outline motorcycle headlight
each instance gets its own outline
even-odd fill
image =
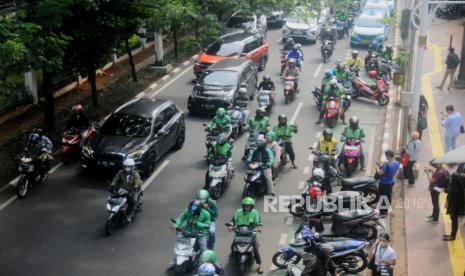
[[[194,60],[194,65],[199,66],[201,65],[199,64],[201,64],[199,60]]]
[[[82,151],[84,155],[90,157],[92,156],[94,152],[91,147],[90,144],[86,144],[83,148]]]
[[[137,159],[141,158],[146,151],[147,149],[147,147],[144,147],[140,148],[128,154],[127,153],[127,158]]]

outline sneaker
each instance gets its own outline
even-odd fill
[[[259,274],[263,274],[264,272],[263,268],[260,266],[257,268],[257,273]]]
[[[456,239],[454,237],[448,236],[443,236],[443,240],[446,241],[453,241]]]
[[[431,219],[433,218],[429,218],[424,221],[431,223],[432,224],[438,224],[438,221],[436,220]]]
[[[431,214],[430,216],[426,216],[425,219],[428,219],[426,220],[431,219],[433,218],[433,217]]]

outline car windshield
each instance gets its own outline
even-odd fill
[[[206,54],[210,55],[221,56],[235,56],[240,54],[242,50],[242,46],[240,44],[236,43],[223,43],[223,42],[219,40],[214,43],[206,50]]]
[[[208,70],[199,78],[199,83],[206,85],[217,86],[233,86],[237,84],[237,73],[232,71],[212,71]]]
[[[248,17],[244,15],[245,16],[237,17],[235,16],[230,18],[230,19],[227,24],[227,27],[230,28],[242,28],[246,26],[244,24],[253,22],[254,19],[252,17]]]
[[[307,22],[302,18],[296,15],[292,15],[286,19],[286,22],[291,23],[302,23],[307,24]]]
[[[379,22],[381,18],[375,17],[359,17],[355,25],[361,27],[383,27],[383,23]]]
[[[121,136],[139,138],[147,137],[150,133],[152,119],[136,115],[116,114],[112,114],[105,122],[100,129],[100,133],[104,135]]]

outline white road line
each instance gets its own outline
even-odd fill
[[[11,185],[12,184],[8,184],[4,185],[1,189],[0,187],[0,193],[1,193],[5,190],[9,188]]]
[[[181,64],[184,66],[188,66],[190,62],[191,61],[187,60]]]
[[[15,186],[17,183],[19,179],[19,176],[17,177],[11,181],[10,180],[9,185]]]
[[[161,172],[170,162],[169,160],[165,160],[156,170],[143,184],[141,188],[143,192],[153,181]]]
[[[322,136],[322,132],[320,131],[321,132],[317,132],[316,135],[317,138],[321,138]]]
[[[312,148],[316,149],[318,142],[314,142],[312,145]]]
[[[300,181],[299,183],[298,190],[300,191],[304,188],[305,184],[305,181]]]
[[[149,98],[153,98],[157,95],[164,91],[164,89],[165,89],[175,81],[187,72],[189,72],[191,69],[191,67],[189,67],[185,69],[175,77],[173,78],[159,89],[156,92],[149,96]]]
[[[162,80],[160,81],[167,81],[170,77],[170,75],[166,75],[160,79]]]
[[[277,267],[273,264],[271,264],[269,270],[270,271],[274,271],[278,269],[278,267]]]
[[[146,95],[145,92],[141,92],[134,97],[138,98],[142,98]]]
[[[291,215],[289,215],[286,220],[286,225],[291,226],[293,223],[293,216]]]
[[[15,195],[13,196],[11,196],[7,201],[0,205],[0,211],[6,207],[10,204],[15,200],[17,199],[17,196]]]
[[[307,165],[304,169],[303,173],[304,175],[309,174],[310,170],[310,167],[308,166]]]
[[[323,65],[323,63],[320,63],[317,68],[313,76],[316,77],[318,76],[319,72],[320,72]]]
[[[52,174],[62,166],[63,166],[63,163],[61,162],[55,166],[49,171],[49,175]]]
[[[302,101],[301,103],[300,101],[291,119],[290,124],[294,124],[298,116],[303,105]]]
[[[281,38],[280,36],[276,42],[277,43],[279,44],[282,40],[282,36]]]
[[[288,236],[288,234],[282,234],[280,238],[279,243],[280,246],[284,246],[286,244]]]

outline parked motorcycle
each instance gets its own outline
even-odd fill
[[[62,160],[63,164],[69,164],[73,157],[79,157],[80,151],[80,147],[81,139],[85,139],[84,145],[88,141],[89,141],[95,131],[95,127],[91,126],[85,131],[84,136],[85,137],[81,137],[81,131],[75,128],[72,128],[64,132],[62,140],[63,147]]]
[[[324,114],[324,118],[327,126],[331,128],[334,128],[340,115],[339,112],[339,104],[338,100],[334,97],[330,97],[326,100],[326,104]]]
[[[376,83],[373,85],[369,84],[357,77],[355,77],[353,82],[354,86],[354,92],[352,98],[356,99],[356,98],[360,97],[367,98],[371,100],[377,101],[380,106],[384,106],[388,104],[390,99],[389,96],[389,83],[385,82],[383,79],[379,78],[376,79]]]
[[[324,63],[327,63],[332,55],[333,53],[333,48],[334,48],[333,44],[331,40],[330,40],[327,39],[322,41],[321,49],[321,53]]]
[[[238,275],[245,275],[251,266],[254,264],[255,260],[253,253],[253,239],[257,232],[257,228],[246,226],[236,226],[234,229],[235,235],[234,239],[231,245],[231,257],[233,258]],[[226,223],[225,226],[228,227],[234,226],[230,223]]]
[[[315,87],[315,88],[312,92],[312,97],[316,106],[317,106],[318,110],[321,110],[323,99],[323,97],[321,89],[319,87]]]
[[[199,263],[199,259],[202,251],[200,249],[197,243],[197,234],[187,232],[177,227],[176,232],[176,241],[174,249],[174,266],[169,269],[176,273],[186,273],[193,270],[197,267]],[[174,223],[177,222],[173,219],[170,220]]]
[[[378,73],[377,71],[379,77],[383,78],[386,82],[392,80],[392,68],[394,67],[393,63],[385,59],[381,59],[379,62],[379,68]]]
[[[231,182],[233,175],[231,163],[230,159],[218,158],[220,159],[209,160],[208,177],[207,188],[211,197],[216,200],[223,194],[227,187]]]
[[[285,102],[287,104],[289,104],[290,101],[293,100],[297,92],[294,88],[299,86],[295,84],[298,82],[298,78],[297,77],[289,76],[285,76],[283,79],[283,83]]]
[[[368,205],[374,204],[378,202],[379,195],[379,191],[377,185],[377,180],[373,177],[368,177],[348,178],[344,179],[339,174],[338,178],[340,179],[341,191],[352,191],[361,192],[366,201]]]
[[[126,219],[128,215],[128,202],[127,198],[130,196],[130,192],[122,188],[118,188],[110,191],[110,195],[108,196],[107,201],[106,207],[109,214],[105,224],[105,233],[110,236],[116,229],[126,223]],[[141,202],[142,195],[142,191],[133,191],[138,193],[138,197],[136,202],[133,218],[142,210],[142,200]]]
[[[19,199],[24,198],[27,194],[28,190],[35,184],[42,184],[46,182],[48,178],[49,163],[52,158],[52,156],[44,149],[42,154],[35,160],[30,157],[26,154],[19,158],[19,163],[18,167],[19,177],[18,181],[16,185],[16,194]]]
[[[250,164],[245,177],[244,176],[245,184],[243,189],[242,198],[249,197],[258,197],[262,195],[267,193],[267,189],[266,180],[264,174],[264,164],[259,162],[255,162]]]
[[[343,238],[332,241],[325,242],[321,235],[313,234],[308,226],[304,226],[303,230],[299,233],[296,236],[287,247],[282,248],[273,255],[273,264],[279,268],[286,268],[290,264],[296,265],[302,258],[304,254],[308,254],[310,252],[319,257],[324,256],[318,251],[320,244],[326,244],[331,246],[333,250],[330,254],[331,261],[347,273],[358,273],[364,270],[368,264],[367,255],[364,251],[364,249],[368,244],[368,242],[361,240],[347,239]]]
[[[271,93],[273,93],[273,91],[267,90],[260,90],[258,93],[257,101],[258,101],[259,108],[264,108],[268,116],[270,114],[272,110],[273,104],[271,96]]]
[[[360,163],[361,151],[361,140],[347,139],[344,144],[343,146],[342,153],[342,157],[339,161],[339,165],[343,164],[345,171],[346,175],[349,177],[355,172]]]

